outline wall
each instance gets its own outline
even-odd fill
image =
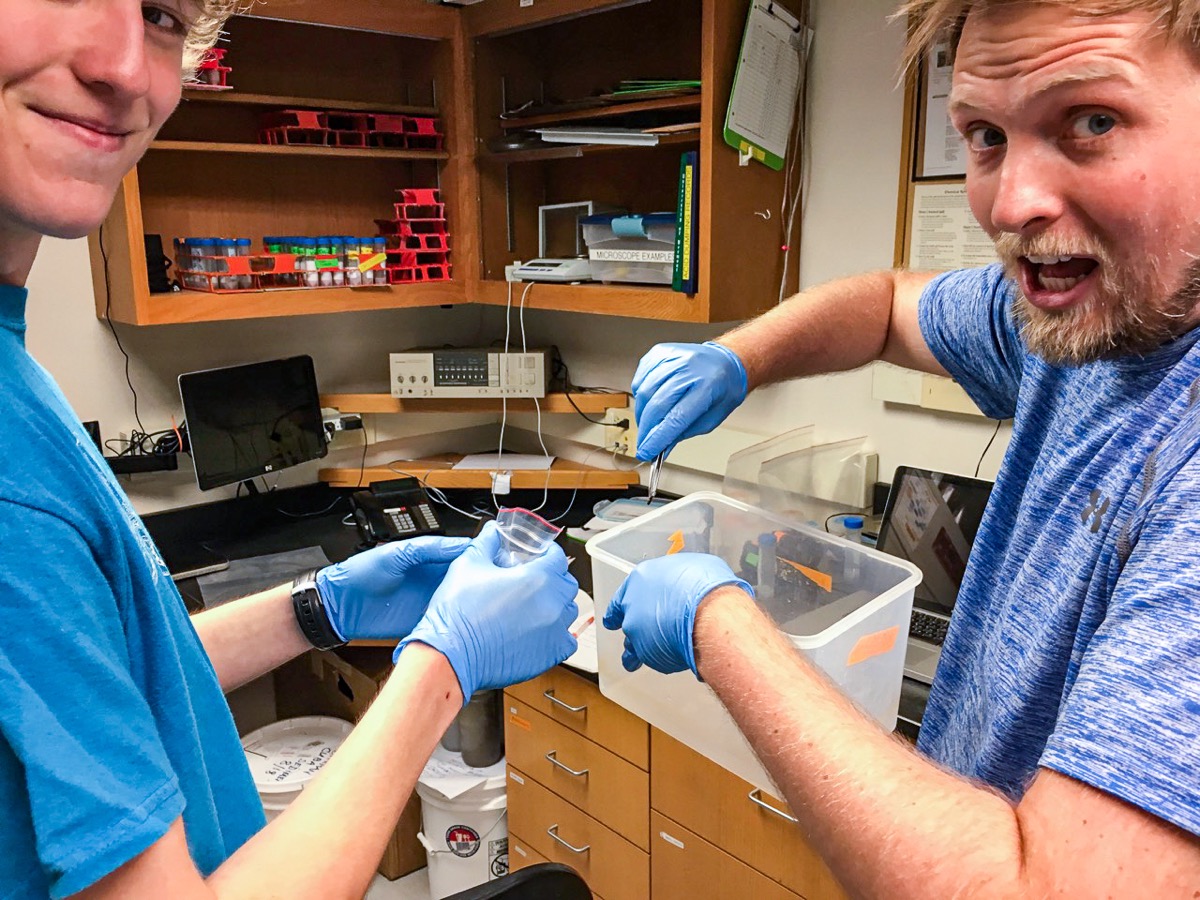
[[[801,276],[804,286],[892,263],[902,104],[896,73],[904,27],[887,21],[895,0],[814,0],[816,34],[812,64],[810,178],[803,220]],[[151,431],[167,427],[180,410],[175,379],[180,372],[298,353],[313,354],[322,391],[384,390],[388,351],[419,345],[488,342],[503,332],[503,309],[438,309],[144,328],[116,327],[131,360],[130,375],[138,392],[141,421]],[[880,455],[880,476],[888,479],[897,464],[918,464],[971,474],[992,431],[992,423],[982,419],[887,406],[870,398],[870,370],[771,387],[757,393],[729,419],[729,427],[766,436],[814,423],[821,441],[865,435]],[[95,318],[85,242],[46,241],[32,276],[28,344],[34,355],[53,373],[82,419],[99,419],[106,438],[134,428],[133,401],[124,376],[124,362],[107,324]],[[555,342],[562,350],[577,384],[627,388],[639,357],[657,341],[698,341],[719,335],[723,327],[667,324],[531,310],[526,316],[531,343]],[[379,437],[408,437],[395,446],[370,451],[368,463],[439,449],[484,449],[496,431],[485,417],[378,417]],[[202,494],[196,491],[188,462],[183,472],[126,478],[126,488],[140,512],[225,497],[233,488]],[[602,429],[555,416],[554,431],[577,439],[553,442],[553,450],[602,464],[593,447],[604,442]],[[663,487],[679,491],[712,486],[712,477],[668,466]],[[1007,436],[1007,427],[982,464],[981,475],[994,476]],[[282,473],[281,485],[315,480],[316,463]],[[362,452],[352,438],[328,462],[357,465]],[[449,428],[464,430],[453,437],[419,437]]]

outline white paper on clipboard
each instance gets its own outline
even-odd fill
[[[779,159],[785,158],[796,109],[796,101],[801,80],[803,51],[807,36],[796,18],[780,5],[769,0],[753,0],[750,10],[726,120],[726,129]]]

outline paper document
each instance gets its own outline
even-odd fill
[[[909,238],[910,243],[908,264],[912,269],[939,271],[963,267],[983,266],[996,262],[997,257],[994,243],[978,223],[971,211],[964,184],[919,183],[914,185]]]
[[[924,177],[966,176],[965,144],[949,118],[948,105],[953,69],[953,50],[949,43],[938,43],[930,50],[923,73],[923,119],[921,127],[921,158],[919,176]]]
[[[566,665],[591,673],[598,673],[597,633],[596,629],[603,626],[596,620],[594,600],[585,592],[580,590],[575,599],[579,610],[579,614],[570,628],[570,633],[577,638],[578,644],[576,652],[565,661]]]
[[[555,457],[538,454],[498,453],[478,453],[465,456],[451,467],[456,470],[510,470],[550,470]]]

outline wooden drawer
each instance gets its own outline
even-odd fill
[[[508,771],[508,822],[512,832],[523,836],[527,845],[551,861],[563,863],[577,870],[595,894],[614,900],[645,900],[649,895],[649,855],[536,782],[526,774],[509,766]]]
[[[635,844],[643,850],[649,852],[649,774],[577,733],[543,715],[515,698],[506,699],[506,754],[508,763]]]
[[[548,862],[546,858],[535,850],[524,840],[510,831],[509,836],[509,871],[516,871],[531,865]]]
[[[802,900],[797,895],[658,813],[652,813],[653,840],[652,853],[652,897],[656,900],[695,900],[706,897],[743,898],[750,900]]]
[[[507,693],[541,713],[575,731],[644,770],[649,770],[649,727],[644,721],[603,697],[595,684],[561,667],[556,667],[535,679],[510,687]]]
[[[846,896],[819,856],[805,841],[798,827],[787,819],[787,805],[781,800],[756,791],[753,786],[654,728],[651,782],[651,808],[809,900],[842,900]],[[772,812],[750,798],[751,792],[760,802],[779,812]]]

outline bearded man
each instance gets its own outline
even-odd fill
[[[643,359],[634,380],[642,459],[650,459],[687,437],[712,429],[758,385],[883,361],[955,378],[989,417],[1014,419],[1013,434],[959,594],[915,753],[867,721],[782,640],[723,561],[689,553],[642,563],[615,598],[604,624],[626,631],[626,666],[696,672],[723,700],[780,786],[807,835],[851,895],[868,897],[1196,897],[1200,886],[1200,557],[1193,542],[1200,527],[1200,267],[1200,181],[1195,162],[1200,139],[1200,4],[1193,0],[915,0],[901,11],[912,24],[909,64],[942,39],[957,47],[949,114],[969,148],[967,186],[972,211],[996,244],[1001,264],[934,276],[900,271],[860,275],[805,292],[709,345],[658,345]]]

